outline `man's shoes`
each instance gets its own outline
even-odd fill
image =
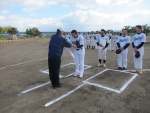
[[[75,73],[74,76],[75,77],[79,75],[79,73]]]
[[[61,83],[60,85],[55,87],[60,88],[64,86],[62,85]]]
[[[79,78],[82,78],[83,76],[83,74],[81,74],[80,73]]]
[[[135,68],[133,72],[134,73],[138,73],[138,69]]]
[[[57,86],[53,86],[54,89],[63,87],[63,85],[61,84]]]
[[[142,74],[142,69],[139,69],[138,72],[140,74]]]
[[[118,70],[122,70],[122,68],[120,67],[118,67]]]
[[[123,70],[126,70],[125,66],[124,68],[123,66]]]
[[[103,67],[106,68],[106,64],[103,64]]]
[[[102,66],[103,65],[99,63],[97,66],[98,67]]]

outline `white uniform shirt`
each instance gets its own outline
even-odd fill
[[[113,42],[116,42],[118,38],[118,36],[117,35],[113,35],[112,38]]]
[[[106,36],[108,36],[110,40],[110,37],[112,38],[112,34],[110,33],[106,33]]]
[[[70,39],[70,43],[72,44],[76,44],[74,43],[79,42],[80,45],[84,45],[84,39],[82,35],[78,35],[78,37],[77,38],[71,37]],[[77,48],[75,49],[80,49],[78,48]]]
[[[109,37],[105,35],[104,37],[101,36],[97,37],[97,42],[101,43],[100,42],[100,39],[106,40],[106,43],[110,43],[109,38]]]
[[[135,34],[133,37],[132,42],[134,43],[135,47],[139,46],[142,42],[146,42],[146,35],[143,33],[139,33],[141,34]]]
[[[86,40],[90,41],[88,40],[90,40],[90,35],[86,35]]]
[[[95,40],[94,36],[95,38],[95,34],[91,34],[91,36],[90,34],[91,40]]]
[[[125,37],[123,36],[118,37],[117,43],[120,43],[120,47],[124,48],[123,47],[128,43],[131,43],[131,41],[130,37],[126,35]]]
[[[65,35],[65,37],[68,41],[70,37],[70,35]]]
[[[95,34],[95,36],[97,39],[100,35],[101,34]]]

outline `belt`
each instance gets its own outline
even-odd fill
[[[80,49],[76,49],[77,51],[81,49],[83,48],[80,48]]]

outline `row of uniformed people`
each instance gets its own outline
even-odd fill
[[[106,55],[107,51],[109,48],[110,43],[114,45],[114,47],[112,48],[116,49],[118,48],[120,52],[118,55],[118,68],[119,70],[123,70],[127,69],[128,59],[127,61],[128,52],[128,48],[131,42],[131,38],[127,35],[127,30],[125,29],[122,30],[122,36],[117,36],[115,32],[113,36],[112,34],[112,39],[110,42],[110,36],[105,34],[105,30],[103,30],[102,28],[101,33],[98,37],[98,34],[95,41],[95,38],[93,39],[97,45],[98,53],[98,62],[99,62],[97,66],[101,66],[106,67]],[[141,74],[142,74],[142,62],[144,51],[144,44],[146,41],[146,37],[144,33],[142,33],[142,29],[141,26],[137,26],[136,28],[137,34],[134,35],[132,39],[132,43],[134,52],[134,65],[135,69],[134,72]],[[76,67],[76,72],[75,76],[80,75],[80,77],[83,77],[84,69],[84,58],[85,52],[84,45],[85,41],[84,40],[83,35],[76,35],[77,38],[71,37],[71,39],[70,39],[72,44],[76,45],[76,41],[78,40],[78,42],[79,46],[73,46],[75,49],[74,53],[75,57]],[[140,56],[138,57],[136,57],[137,50],[139,54],[140,52]],[[95,35],[92,31],[92,35],[94,35],[95,37]]]
[[[60,87],[62,86],[59,81],[59,73],[61,60],[62,50],[63,52],[63,47],[67,47],[70,48],[70,47],[74,48],[74,53],[75,59],[74,57],[76,67],[75,72],[75,76],[83,77],[84,73],[84,62],[85,52],[84,43],[85,43],[84,39],[82,35],[78,34],[76,30],[72,30],[70,39],[65,39],[62,37],[63,33],[63,31],[62,29],[58,29],[57,32],[57,34],[53,36],[52,37],[49,44],[49,52],[48,56],[49,56],[48,60],[49,64],[50,79],[54,88]],[[135,69],[134,72],[137,73],[142,74],[142,69],[143,63],[142,61],[144,53],[144,45],[146,41],[146,36],[143,32],[142,34],[142,26],[136,26],[136,31],[137,33],[133,36],[132,41],[133,52],[134,58],[134,65]],[[116,52],[116,54],[119,49],[118,56],[118,69],[125,69],[127,68],[127,64],[128,48],[131,42],[131,38],[127,35],[127,30],[125,29],[123,30],[122,31],[122,36],[116,37],[116,42],[113,43],[117,44],[118,49],[119,48]],[[98,49],[98,60],[99,64],[96,66],[101,66],[106,67],[106,53],[108,48],[110,44],[110,36],[105,34],[105,30],[102,29],[101,31],[101,35],[97,36],[96,42]],[[102,64],[103,62],[103,66]]]

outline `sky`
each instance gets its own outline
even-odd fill
[[[148,24],[150,27],[150,0],[0,0],[0,26],[10,26],[15,27],[17,28],[19,32],[25,32],[27,28],[30,28],[35,27],[44,32],[56,31],[57,28],[61,27],[66,31],[70,31],[74,29],[78,31],[95,31],[103,29],[121,30],[124,26],[129,25],[131,26],[142,25]]]

